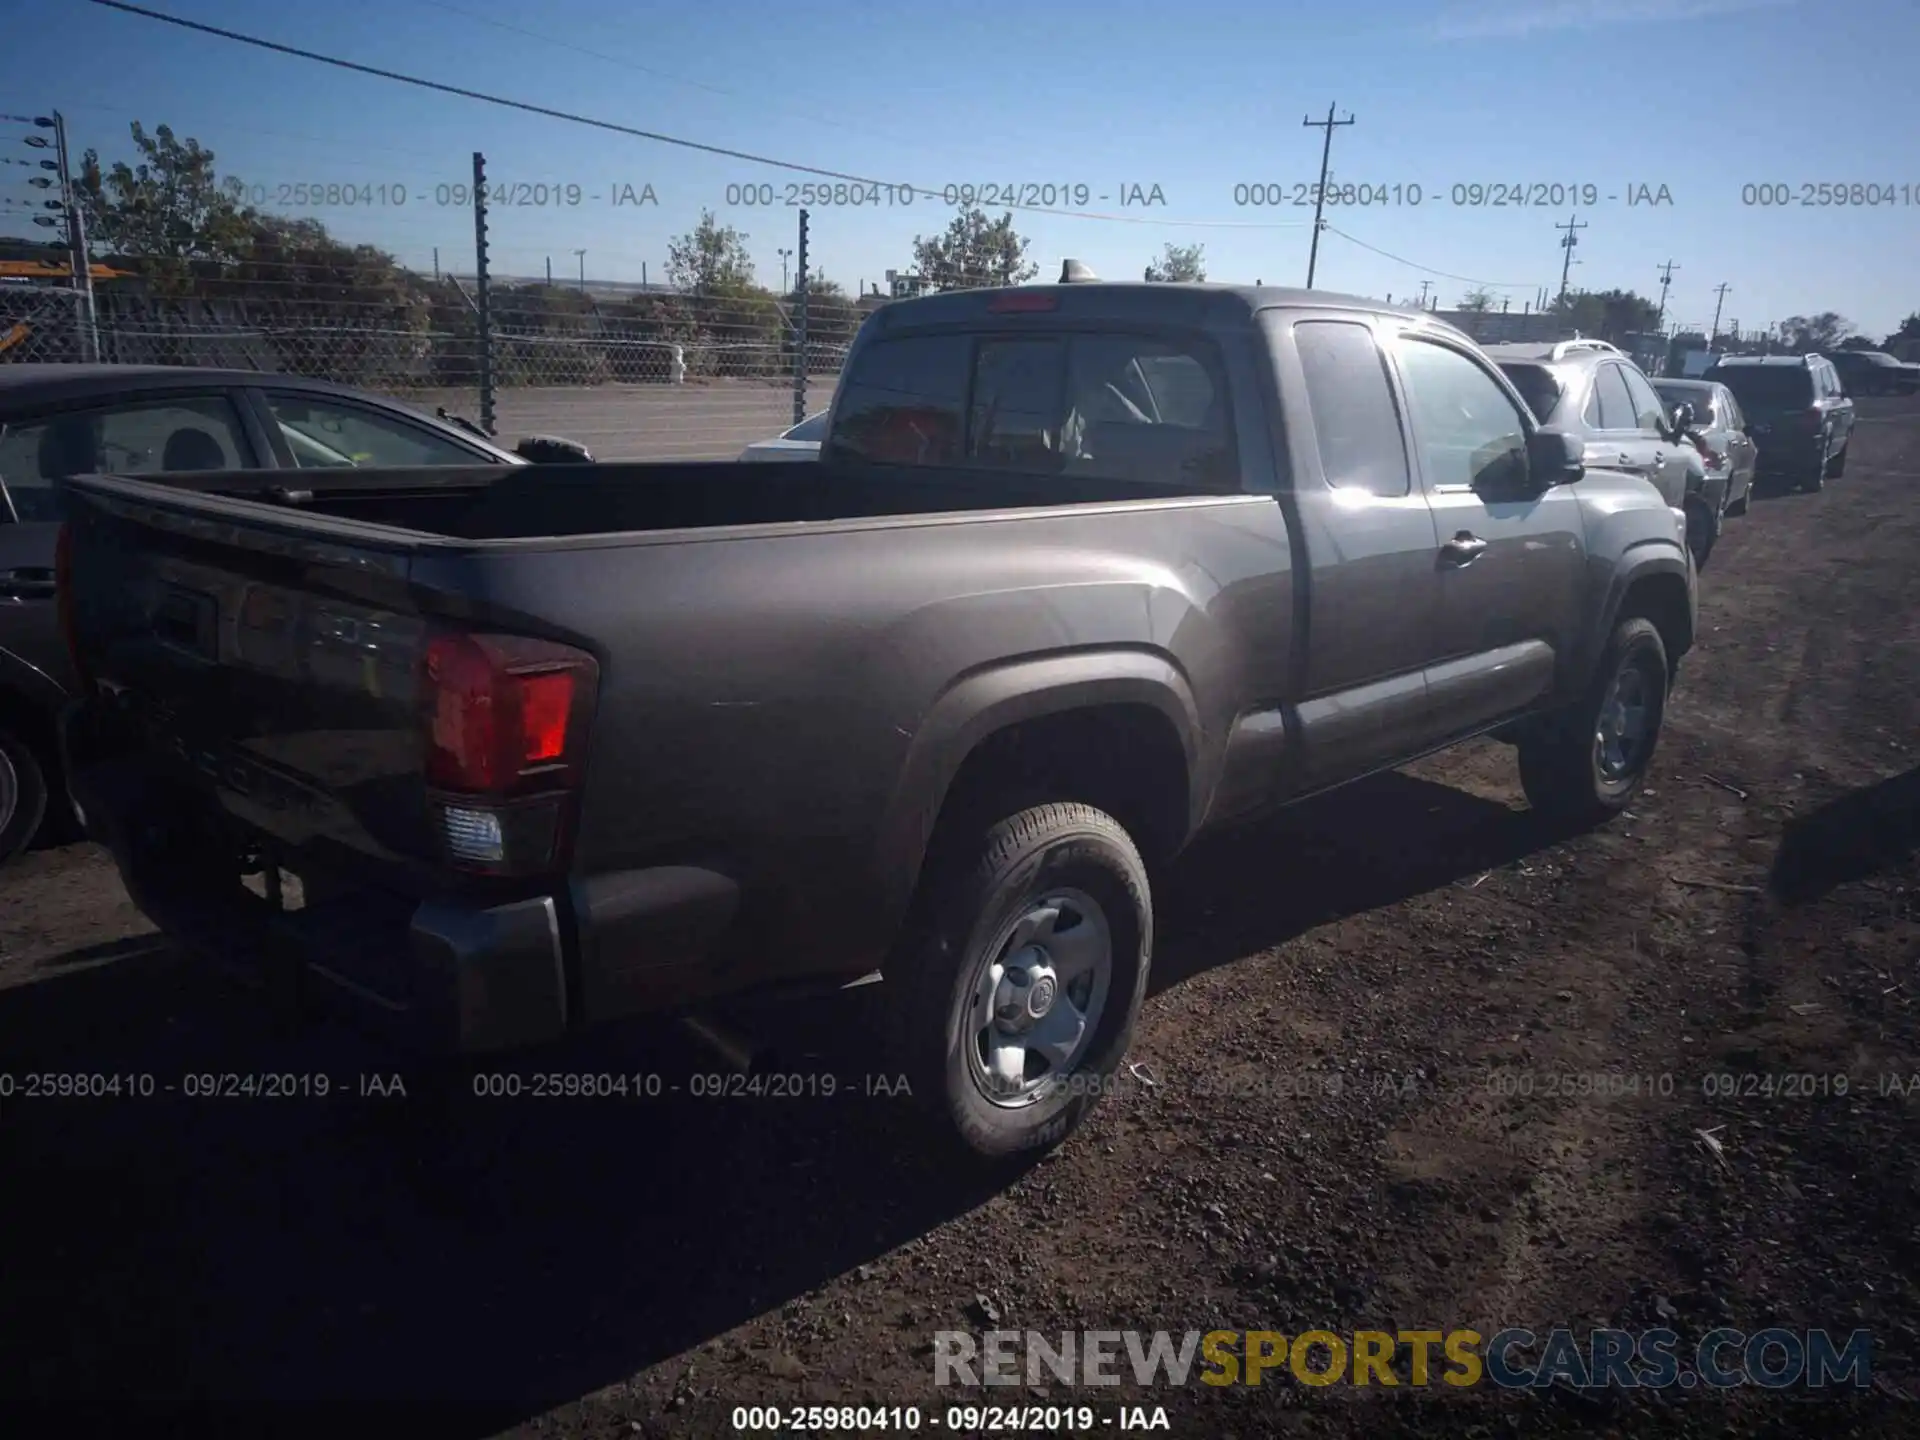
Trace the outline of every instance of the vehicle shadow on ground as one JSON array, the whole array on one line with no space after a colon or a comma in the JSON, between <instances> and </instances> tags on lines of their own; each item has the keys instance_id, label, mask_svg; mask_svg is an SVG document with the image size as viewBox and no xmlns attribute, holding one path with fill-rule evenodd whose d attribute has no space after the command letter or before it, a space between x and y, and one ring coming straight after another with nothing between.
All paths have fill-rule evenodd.
<instances>
[{"instance_id":1,"label":"vehicle shadow on ground","mask_svg":"<svg viewBox=\"0 0 1920 1440\"><path fill-rule=\"evenodd\" d=\"M1788 824L1770 872L1769 889L1786 905L1802 905L1819 899L1841 884L1866 878L1903 862L1920 847L1920 765L1901 774L1851 792Z\"/></svg>"},{"instance_id":2,"label":"vehicle shadow on ground","mask_svg":"<svg viewBox=\"0 0 1920 1440\"><path fill-rule=\"evenodd\" d=\"M1393 771L1335 792L1257 826L1209 837L1175 863L1155 919L1159 934L1153 988L1162 991L1208 969L1283 943L1315 926L1386 906L1521 859L1565 838L1530 810L1519 810L1446 786Z\"/></svg>"},{"instance_id":3,"label":"vehicle shadow on ground","mask_svg":"<svg viewBox=\"0 0 1920 1440\"><path fill-rule=\"evenodd\" d=\"M849 1031L828 1047L834 1097L696 1099L694 1076L723 1068L669 1026L611 1033L567 1052L496 1067L530 1091L547 1070L661 1077L653 1099L477 1098L470 1083L429 1090L409 1071L407 1098L382 1094L393 1066L344 1033L317 1027L274 1041L254 1003L167 951L0 991L0 1055L13 1076L52 1071L122 1077L120 1098L52 1099L0 1094L0 1216L12 1255L0 1340L0 1404L9 1414L56 1414L67 1429L191 1422L259 1434L340 1434L349 1423L405 1417L410 1437L487 1435L606 1387L797 1298L992 1198L1008 1178L969 1176L926 1156L910 1100L868 1093L863 1077L886 1069ZM1530 815L1395 774L1196 850L1165 880L1161 987L1336 919L1519 857L1545 842ZM724 1398L846 1398L854 1377L773 1380L770 1352L703 1357L704 1379ZM961 1307L993 1276L984 1269L927 1281L916 1326ZM189 1096L216 1076L288 1076L276 1088L310 1092L324 1074L331 1094ZM834 1323L799 1311L802 1327Z\"/></svg>"}]
</instances>

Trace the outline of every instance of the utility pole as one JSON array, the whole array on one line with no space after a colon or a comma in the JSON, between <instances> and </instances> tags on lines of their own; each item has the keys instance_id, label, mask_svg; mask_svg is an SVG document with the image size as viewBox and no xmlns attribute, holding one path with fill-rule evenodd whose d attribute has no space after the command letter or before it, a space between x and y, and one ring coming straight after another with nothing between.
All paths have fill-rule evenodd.
<instances>
[{"instance_id":1,"label":"utility pole","mask_svg":"<svg viewBox=\"0 0 1920 1440\"><path fill-rule=\"evenodd\" d=\"M1567 297L1570 269L1573 259L1573 252L1578 242L1577 231L1589 227L1583 222L1577 222L1577 211L1565 225L1555 225L1556 230L1566 231L1559 243L1564 251L1562 276L1556 305L1563 307Z\"/></svg>"},{"instance_id":2,"label":"utility pole","mask_svg":"<svg viewBox=\"0 0 1920 1440\"><path fill-rule=\"evenodd\" d=\"M578 248L573 251L579 262L579 288L584 294L585 288L584 256L587 251L583 248Z\"/></svg>"},{"instance_id":3,"label":"utility pole","mask_svg":"<svg viewBox=\"0 0 1920 1440\"><path fill-rule=\"evenodd\" d=\"M83 216L76 201L63 115L55 109L47 116L34 117L34 125L54 131L61 199L59 207L63 212L70 260L71 286L78 312L75 317L81 357L87 363L98 359L98 340L90 261ZM44 141L36 138L27 143L36 147L44 147Z\"/></svg>"},{"instance_id":4,"label":"utility pole","mask_svg":"<svg viewBox=\"0 0 1920 1440\"><path fill-rule=\"evenodd\" d=\"M1717 298L1715 311L1709 338L1709 352L1716 346L1719 330L1719 323L1725 296L1730 288L1729 283L1723 282L1715 290Z\"/></svg>"},{"instance_id":5,"label":"utility pole","mask_svg":"<svg viewBox=\"0 0 1920 1440\"><path fill-rule=\"evenodd\" d=\"M1323 221L1324 200L1329 171L1331 143L1335 127L1354 125L1355 119L1351 115L1345 120L1335 120L1336 107L1331 103L1325 121L1316 121L1310 117L1303 119L1303 128L1324 128L1325 133L1319 183L1316 192L1316 203L1306 288L1313 289L1317 263L1317 252Z\"/></svg>"},{"instance_id":6,"label":"utility pole","mask_svg":"<svg viewBox=\"0 0 1920 1440\"><path fill-rule=\"evenodd\" d=\"M551 256L545 257L545 282L547 287L551 288L553 282L552 273Z\"/></svg>"},{"instance_id":7,"label":"utility pole","mask_svg":"<svg viewBox=\"0 0 1920 1440\"><path fill-rule=\"evenodd\" d=\"M789 260L795 252L789 247L781 247L776 250L782 261L782 294L790 294Z\"/></svg>"},{"instance_id":8,"label":"utility pole","mask_svg":"<svg viewBox=\"0 0 1920 1440\"><path fill-rule=\"evenodd\" d=\"M1664 329L1664 315L1671 275L1678 266L1670 260L1663 265L1661 276L1661 288L1658 312L1655 329Z\"/></svg>"},{"instance_id":9,"label":"utility pole","mask_svg":"<svg viewBox=\"0 0 1920 1440\"><path fill-rule=\"evenodd\" d=\"M1419 304L1419 308L1423 310L1427 309L1427 302L1429 293L1431 286L1431 282L1423 280L1421 283L1421 290Z\"/></svg>"},{"instance_id":10,"label":"utility pole","mask_svg":"<svg viewBox=\"0 0 1920 1440\"><path fill-rule=\"evenodd\" d=\"M435 246L433 249L433 269L434 279L437 285L441 277L439 254L439 247Z\"/></svg>"}]
</instances>

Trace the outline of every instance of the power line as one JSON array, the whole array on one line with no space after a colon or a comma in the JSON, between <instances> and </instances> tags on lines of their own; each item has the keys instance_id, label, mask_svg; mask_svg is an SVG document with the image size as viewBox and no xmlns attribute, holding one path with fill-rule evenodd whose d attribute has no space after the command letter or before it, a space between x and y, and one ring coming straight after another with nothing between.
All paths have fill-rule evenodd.
<instances>
[{"instance_id":1,"label":"power line","mask_svg":"<svg viewBox=\"0 0 1920 1440\"><path fill-rule=\"evenodd\" d=\"M219 38L333 67L518 111L763 166L868 186L899 189L899 184L677 137L356 62L151 10L119 0L89 0L95 4ZM1264 230L1300 228L1310 222L1251 222L1169 219L1003 203L997 208L1068 217L1171 228L1239 228ZM938 199L942 190L914 186L916 194Z\"/></svg>"},{"instance_id":2,"label":"power line","mask_svg":"<svg viewBox=\"0 0 1920 1440\"><path fill-rule=\"evenodd\" d=\"M1329 223L1325 227L1328 232L1336 235L1371 252L1423 273L1497 290L1515 290L1534 287L1534 282L1499 282L1447 272L1432 268L1367 243Z\"/></svg>"}]
</instances>

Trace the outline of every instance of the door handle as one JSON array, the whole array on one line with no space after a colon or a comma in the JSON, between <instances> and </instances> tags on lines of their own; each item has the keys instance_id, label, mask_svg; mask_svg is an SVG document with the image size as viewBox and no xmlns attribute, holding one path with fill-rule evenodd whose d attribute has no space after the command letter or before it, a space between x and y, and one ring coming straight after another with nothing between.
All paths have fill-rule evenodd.
<instances>
[{"instance_id":1,"label":"door handle","mask_svg":"<svg viewBox=\"0 0 1920 1440\"><path fill-rule=\"evenodd\" d=\"M1622 451L1617 457L1619 466L1623 468L1633 468L1633 460L1631 454Z\"/></svg>"},{"instance_id":2,"label":"door handle","mask_svg":"<svg viewBox=\"0 0 1920 1440\"><path fill-rule=\"evenodd\" d=\"M0 596L19 599L52 598L57 594L54 571L47 567L22 567L0 573Z\"/></svg>"},{"instance_id":3,"label":"door handle","mask_svg":"<svg viewBox=\"0 0 1920 1440\"><path fill-rule=\"evenodd\" d=\"M1467 531L1462 531L1439 548L1442 564L1457 568L1467 566L1486 549L1488 542Z\"/></svg>"}]
</instances>

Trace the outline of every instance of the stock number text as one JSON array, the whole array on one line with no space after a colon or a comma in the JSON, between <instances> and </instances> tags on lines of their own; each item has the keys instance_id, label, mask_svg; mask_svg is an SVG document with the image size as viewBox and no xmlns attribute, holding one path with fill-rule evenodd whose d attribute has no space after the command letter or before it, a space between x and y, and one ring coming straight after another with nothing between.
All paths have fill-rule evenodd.
<instances>
[{"instance_id":1,"label":"stock number text","mask_svg":"<svg viewBox=\"0 0 1920 1440\"><path fill-rule=\"evenodd\" d=\"M1920 203L1920 182L1886 183L1807 182L1796 185L1782 182L1747 183L1741 187L1741 204L1753 207L1851 208L1910 207Z\"/></svg>"}]
</instances>

